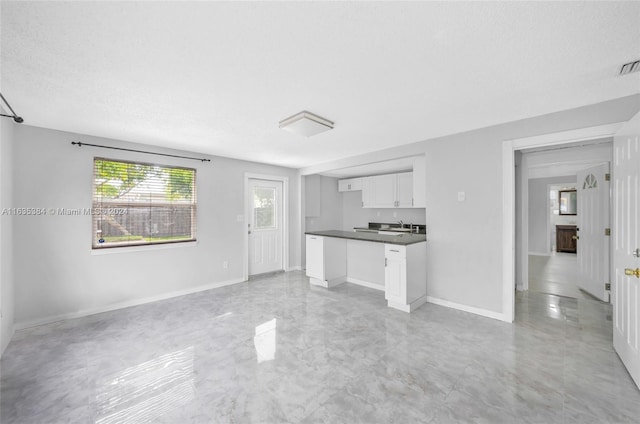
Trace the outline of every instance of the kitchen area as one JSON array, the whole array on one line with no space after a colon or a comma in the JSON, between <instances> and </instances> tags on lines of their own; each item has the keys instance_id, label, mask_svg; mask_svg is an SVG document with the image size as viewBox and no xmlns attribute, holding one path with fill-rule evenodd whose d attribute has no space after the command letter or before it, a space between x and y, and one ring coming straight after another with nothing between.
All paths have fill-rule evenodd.
<instances>
[{"instance_id":1,"label":"kitchen area","mask_svg":"<svg viewBox=\"0 0 640 424\"><path fill-rule=\"evenodd\" d=\"M311 284L329 289L345 282L363 286L380 291L387 301L388 306L406 312L411 312L426 302L426 250L425 159L423 155L338 170L320 175L309 175L304 177L305 193L304 209L305 223L305 235L303 256L306 260L306 272Z\"/></svg>"}]
</instances>

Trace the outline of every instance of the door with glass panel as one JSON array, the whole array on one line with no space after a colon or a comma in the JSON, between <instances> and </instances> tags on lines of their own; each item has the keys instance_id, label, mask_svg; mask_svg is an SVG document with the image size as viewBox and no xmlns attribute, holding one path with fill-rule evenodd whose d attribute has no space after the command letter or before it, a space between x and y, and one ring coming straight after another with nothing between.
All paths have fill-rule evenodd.
<instances>
[{"instance_id":1,"label":"door with glass panel","mask_svg":"<svg viewBox=\"0 0 640 424\"><path fill-rule=\"evenodd\" d=\"M249 275L253 275L276 271L283 270L283 218L282 195L282 182L258 179L249 179L249 186L249 222L248 226L249 236Z\"/></svg>"}]
</instances>

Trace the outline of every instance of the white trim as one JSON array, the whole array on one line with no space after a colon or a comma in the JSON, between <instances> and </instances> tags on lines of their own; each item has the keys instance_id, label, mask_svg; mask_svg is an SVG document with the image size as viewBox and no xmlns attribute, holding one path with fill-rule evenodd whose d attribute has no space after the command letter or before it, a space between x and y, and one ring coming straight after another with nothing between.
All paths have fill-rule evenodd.
<instances>
[{"instance_id":1,"label":"white trim","mask_svg":"<svg viewBox=\"0 0 640 424\"><path fill-rule=\"evenodd\" d=\"M351 277L347 277L346 280L349 283L381 291L385 291L385 287L383 283L383 285L377 284L367 281L358 279Z\"/></svg>"},{"instance_id":2,"label":"white trim","mask_svg":"<svg viewBox=\"0 0 640 424\"><path fill-rule=\"evenodd\" d=\"M430 303L450 308L455 309L474 314L498 320L510 322L513 320L508 320L504 319L504 314L488 310L465 305L460 304L448 301L443 299L437 298L430 296L426 296L426 301Z\"/></svg>"},{"instance_id":3,"label":"white trim","mask_svg":"<svg viewBox=\"0 0 640 424\"><path fill-rule=\"evenodd\" d=\"M290 250L289 235L289 177L278 175L261 174L245 172L244 177L244 203L245 219L243 224L244 238L244 256L243 277L246 281L249 276L249 235L247 229L248 217L250 216L249 209L248 195L249 191L249 179L258 179L270 181L277 181L282 183L282 196L283 222L283 234L282 269L286 270L289 269L289 254Z\"/></svg>"},{"instance_id":4,"label":"white trim","mask_svg":"<svg viewBox=\"0 0 640 424\"><path fill-rule=\"evenodd\" d=\"M333 279L327 280L321 280L313 277L309 277L310 283L312 285L313 285L325 288L329 288L334 287L343 283L347 280L346 279L343 275L342 277L337 277Z\"/></svg>"},{"instance_id":5,"label":"white trim","mask_svg":"<svg viewBox=\"0 0 640 424\"><path fill-rule=\"evenodd\" d=\"M503 141L502 163L503 189L503 247L503 288L502 292L503 321L513 322L515 303L515 231L515 170L514 155L516 150L539 147L573 143L608 137L612 137L625 122L619 122L603 125L531 137ZM528 248L520 252L523 261L528 253ZM523 231L528 230L523 227Z\"/></svg>"},{"instance_id":6,"label":"white trim","mask_svg":"<svg viewBox=\"0 0 640 424\"><path fill-rule=\"evenodd\" d=\"M407 313L410 313L429 301L427 296L423 296L408 304L399 303L389 300L387 302L387 306Z\"/></svg>"},{"instance_id":7,"label":"white trim","mask_svg":"<svg viewBox=\"0 0 640 424\"><path fill-rule=\"evenodd\" d=\"M247 281L240 278L217 282L208 284L188 289L171 292L145 298L111 304L103 307L83 310L76 312L52 316L32 321L15 324L15 329L20 330L41 325L49 324L60 321L79 318L120 309L146 304L168 299L204 291L240 283Z\"/></svg>"},{"instance_id":8,"label":"white trim","mask_svg":"<svg viewBox=\"0 0 640 424\"><path fill-rule=\"evenodd\" d=\"M293 271L303 271L302 267L300 266L292 266L285 270L288 272Z\"/></svg>"}]
</instances>

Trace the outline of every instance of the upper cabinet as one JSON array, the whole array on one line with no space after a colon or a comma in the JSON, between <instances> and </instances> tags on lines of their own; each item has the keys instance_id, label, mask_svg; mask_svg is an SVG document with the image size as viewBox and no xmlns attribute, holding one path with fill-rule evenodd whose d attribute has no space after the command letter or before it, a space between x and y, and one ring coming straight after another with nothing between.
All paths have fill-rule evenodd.
<instances>
[{"instance_id":1,"label":"upper cabinet","mask_svg":"<svg viewBox=\"0 0 640 424\"><path fill-rule=\"evenodd\" d=\"M367 177L363 178L363 208L392 208L396 207L397 178L395 174L390 174L386 175L383 175Z\"/></svg>"},{"instance_id":2,"label":"upper cabinet","mask_svg":"<svg viewBox=\"0 0 640 424\"><path fill-rule=\"evenodd\" d=\"M424 155L415 159L413 169L413 207L417 207L422 208L426 207L426 161Z\"/></svg>"},{"instance_id":3,"label":"upper cabinet","mask_svg":"<svg viewBox=\"0 0 640 424\"><path fill-rule=\"evenodd\" d=\"M363 189L363 183L362 178L353 178L347 179L339 180L338 185L338 192L354 191L358 191Z\"/></svg>"},{"instance_id":4,"label":"upper cabinet","mask_svg":"<svg viewBox=\"0 0 640 424\"><path fill-rule=\"evenodd\" d=\"M363 178L363 208L411 208L413 201L413 179L412 172L374 176Z\"/></svg>"},{"instance_id":5,"label":"upper cabinet","mask_svg":"<svg viewBox=\"0 0 640 424\"><path fill-rule=\"evenodd\" d=\"M396 198L396 207L403 208L409 208L413 207L414 200L413 181L413 172L407 172L405 173L396 174L397 179Z\"/></svg>"},{"instance_id":6,"label":"upper cabinet","mask_svg":"<svg viewBox=\"0 0 640 424\"><path fill-rule=\"evenodd\" d=\"M426 208L426 160L424 156L408 158L413 161L413 172L405 172L339 180L337 189L342 192L362 190L362 207L367 208Z\"/></svg>"}]
</instances>

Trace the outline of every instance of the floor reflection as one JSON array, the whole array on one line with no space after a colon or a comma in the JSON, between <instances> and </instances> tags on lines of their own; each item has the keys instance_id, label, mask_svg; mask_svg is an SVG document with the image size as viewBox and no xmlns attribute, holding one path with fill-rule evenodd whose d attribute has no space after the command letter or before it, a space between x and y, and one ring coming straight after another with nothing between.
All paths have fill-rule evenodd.
<instances>
[{"instance_id":1,"label":"floor reflection","mask_svg":"<svg viewBox=\"0 0 640 424\"><path fill-rule=\"evenodd\" d=\"M271 320L257 326L256 325L255 331L254 342L256 350L257 358L258 363L275 359L276 347L276 320L275 318Z\"/></svg>"},{"instance_id":2,"label":"floor reflection","mask_svg":"<svg viewBox=\"0 0 640 424\"><path fill-rule=\"evenodd\" d=\"M183 405L193 399L195 394L194 381L194 346L167 354L124 370L106 377L98 382L96 390L97 413L95 422L100 424L117 423L137 423L152 422L174 408Z\"/></svg>"}]
</instances>

